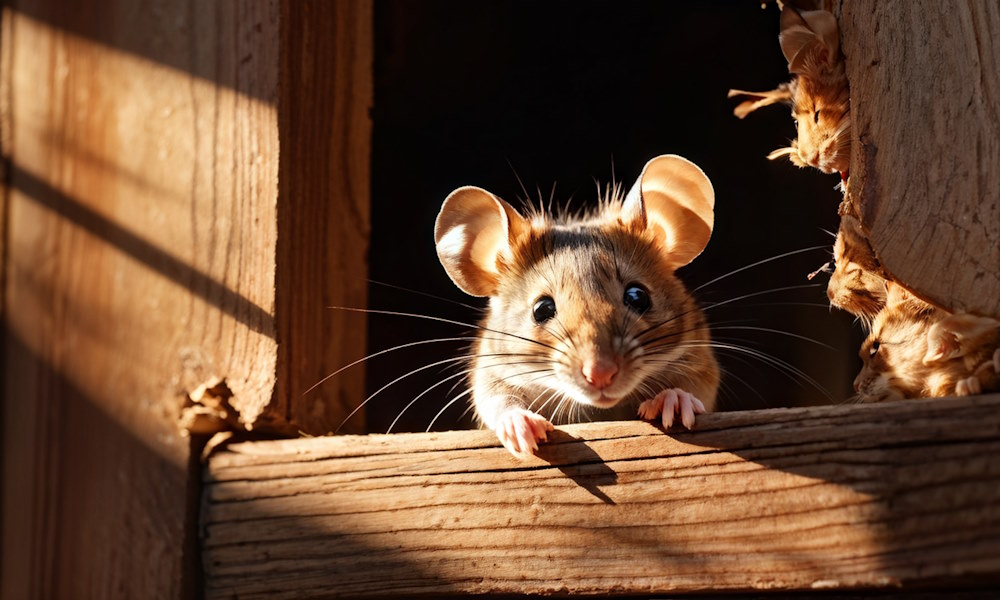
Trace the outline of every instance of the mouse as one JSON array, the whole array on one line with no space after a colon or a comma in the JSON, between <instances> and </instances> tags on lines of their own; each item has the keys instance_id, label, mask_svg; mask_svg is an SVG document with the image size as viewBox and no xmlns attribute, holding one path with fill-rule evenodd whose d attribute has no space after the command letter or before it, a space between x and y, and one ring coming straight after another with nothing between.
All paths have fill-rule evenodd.
<instances>
[{"instance_id":1,"label":"mouse","mask_svg":"<svg viewBox=\"0 0 1000 600\"><path fill-rule=\"evenodd\" d=\"M873 320L871 330L859 353L864 365L853 383L860 402L877 402L913 398L953 396L967 396L1000 389L1000 321L963 312L953 313L921 300L896 282L889 281L886 285L887 294L885 305Z\"/></svg>"},{"instance_id":2,"label":"mouse","mask_svg":"<svg viewBox=\"0 0 1000 600\"><path fill-rule=\"evenodd\" d=\"M520 212L495 194L474 186L460 187L446 197L435 222L435 245L440 262L455 285L469 295L489 298L473 344L469 381L475 416L482 427L494 430L501 444L519 459L534 455L557 423L635 418L660 421L666 430L678 422L691 429L696 415L714 410L720 377L705 314L675 272L695 259L707 245L714 225L714 188L700 167L678 155L663 155L650 160L626 195L621 186L611 187L594 209L577 214L527 207Z\"/></svg>"},{"instance_id":3,"label":"mouse","mask_svg":"<svg viewBox=\"0 0 1000 600\"><path fill-rule=\"evenodd\" d=\"M828 282L827 293L831 305L848 312L858 318L862 323L866 330L870 330L873 319L886 305L888 279L859 220L850 214L843 214L833 247L834 259L834 269Z\"/></svg>"},{"instance_id":4,"label":"mouse","mask_svg":"<svg viewBox=\"0 0 1000 600\"><path fill-rule=\"evenodd\" d=\"M761 107L779 103L791 105L798 136L787 147L776 150L767 156L772 160L786 155L798 167L814 167L827 174L840 173L842 181L846 182L850 164L851 128L849 87L843 58L840 52L838 24L834 15L825 10L802 11L786 4L780 14L779 44L793 79L768 92L754 92L730 89L727 97L747 96L734 110L734 114L740 119Z\"/></svg>"}]
</instances>

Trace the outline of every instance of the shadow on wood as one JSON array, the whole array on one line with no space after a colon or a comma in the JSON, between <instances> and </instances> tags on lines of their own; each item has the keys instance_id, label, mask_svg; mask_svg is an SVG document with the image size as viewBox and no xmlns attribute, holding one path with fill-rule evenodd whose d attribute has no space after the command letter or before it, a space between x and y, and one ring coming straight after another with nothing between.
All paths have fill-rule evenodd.
<instances>
[{"instance_id":1,"label":"shadow on wood","mask_svg":"<svg viewBox=\"0 0 1000 600\"><path fill-rule=\"evenodd\" d=\"M88 396L56 369L29 349L14 332L3 328L3 358L6 374L3 391L7 401L3 415L3 519L2 594L3 598L73 598L107 596L158 598L194 597L201 584L195 524L198 504L197 448L183 452L184 456L168 456L152 441L138 438L134 431L151 427L119 422L105 412L112 408ZM131 577L137 572L157 574L148 578Z\"/></svg>"},{"instance_id":2,"label":"shadow on wood","mask_svg":"<svg viewBox=\"0 0 1000 600\"><path fill-rule=\"evenodd\" d=\"M702 416L696 432L665 433L644 421L565 426L540 457L520 463L498 446L491 431L325 438L237 444L211 457L205 472L204 553L208 597L262 597L276 592L299 598L341 594L375 596L410 593L647 594L657 593L903 589L963 586L1000 580L1000 467L988 458L1000 449L1000 396L869 405L765 410ZM343 538L369 550L362 558L334 550Z\"/></svg>"},{"instance_id":3,"label":"shadow on wood","mask_svg":"<svg viewBox=\"0 0 1000 600\"><path fill-rule=\"evenodd\" d=\"M255 332L274 338L274 320L271 314L242 294L233 290L218 280L188 264L174 255L146 240L142 235L112 221L69 196L60 192L13 163L10 167L10 187L21 192L24 198L50 210L142 264L188 290L196 296L242 323Z\"/></svg>"},{"instance_id":4,"label":"shadow on wood","mask_svg":"<svg viewBox=\"0 0 1000 600\"><path fill-rule=\"evenodd\" d=\"M583 438L575 437L564 431L556 430L549 435L549 443L541 445L537 453L538 458L550 463L567 477L598 499L608 504L616 504L613 500L601 490L599 486L608 486L616 484L618 480L617 473L595 452L586 444ZM567 464L565 455L569 447L575 460L571 464Z\"/></svg>"}]
</instances>

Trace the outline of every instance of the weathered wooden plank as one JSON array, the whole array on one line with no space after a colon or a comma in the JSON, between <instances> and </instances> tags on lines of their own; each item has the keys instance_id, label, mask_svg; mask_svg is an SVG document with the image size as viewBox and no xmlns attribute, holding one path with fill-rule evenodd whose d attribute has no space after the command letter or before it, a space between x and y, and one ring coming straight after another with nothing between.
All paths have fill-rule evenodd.
<instances>
[{"instance_id":1,"label":"weathered wooden plank","mask_svg":"<svg viewBox=\"0 0 1000 600\"><path fill-rule=\"evenodd\" d=\"M309 388L339 368L365 355L366 321L362 313L331 310L330 306L365 307L367 302L368 244L370 229L370 187L371 109L373 98L373 1L283 0L281 11L282 48L280 111L281 146L278 215L278 265L276 298L278 326L283 343L278 346L278 363L281 370L272 410L299 429L315 435L333 432L364 397L364 368L353 368L304 395ZM363 418L355 418L343 432L365 432Z\"/></svg>"},{"instance_id":2,"label":"weathered wooden plank","mask_svg":"<svg viewBox=\"0 0 1000 600\"><path fill-rule=\"evenodd\" d=\"M1000 395L960 399L935 399L875 405L786 409L705 415L694 432L665 433L645 422L585 424L561 428L535 459L517 462L484 431L322 438L235 444L210 457L204 476L203 549L207 597L276 598L506 593L652 594L713 591L906 589L1000 581L1000 464L991 458L1000 450Z\"/></svg>"},{"instance_id":3,"label":"weathered wooden plank","mask_svg":"<svg viewBox=\"0 0 1000 600\"><path fill-rule=\"evenodd\" d=\"M247 422L254 423L273 395L277 356L273 316L278 158L278 3L158 1L154 3L25 0L5 3L5 41L10 51L2 74L9 79L10 107L4 150L10 165L5 254L3 393L3 574L0 595L5 598L178 598L193 595L197 587L192 524L191 441L181 435L176 421L186 394L212 376L223 377Z\"/></svg>"},{"instance_id":4,"label":"weathered wooden plank","mask_svg":"<svg viewBox=\"0 0 1000 600\"><path fill-rule=\"evenodd\" d=\"M925 298L947 308L1000 317L1000 6L993 0L971 0L943 3L931 0L896 3L856 0L839 2L841 41L850 85L853 133L850 195L883 265L894 277Z\"/></svg>"}]
</instances>

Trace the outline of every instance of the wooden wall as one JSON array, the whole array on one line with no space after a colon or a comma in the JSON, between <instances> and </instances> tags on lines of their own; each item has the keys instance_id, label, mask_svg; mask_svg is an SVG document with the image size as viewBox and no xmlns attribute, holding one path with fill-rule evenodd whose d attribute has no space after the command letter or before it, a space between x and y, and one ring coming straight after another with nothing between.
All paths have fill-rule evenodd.
<instances>
[{"instance_id":1,"label":"wooden wall","mask_svg":"<svg viewBox=\"0 0 1000 600\"><path fill-rule=\"evenodd\" d=\"M841 39L850 85L854 133L850 194L884 267L897 279L927 299L948 308L1000 317L1000 6L994 0L969 0L943 3L931 0L897 3L868 0L839 1Z\"/></svg>"},{"instance_id":2,"label":"wooden wall","mask_svg":"<svg viewBox=\"0 0 1000 600\"><path fill-rule=\"evenodd\" d=\"M3 598L187 598L199 588L196 531L198 443L180 433L177 420L189 394L206 381L224 380L232 424L250 428L325 433L361 395L361 371L303 398L302 387L363 352L363 319L347 325L321 308L330 304L363 305L367 224L367 144L370 97L370 3L350 2L327 6L290 2L81 1L26 0L10 3L3 16L3 155L7 173L3 215ZM298 114L314 114L319 104L327 111L308 123Z\"/></svg>"}]
</instances>

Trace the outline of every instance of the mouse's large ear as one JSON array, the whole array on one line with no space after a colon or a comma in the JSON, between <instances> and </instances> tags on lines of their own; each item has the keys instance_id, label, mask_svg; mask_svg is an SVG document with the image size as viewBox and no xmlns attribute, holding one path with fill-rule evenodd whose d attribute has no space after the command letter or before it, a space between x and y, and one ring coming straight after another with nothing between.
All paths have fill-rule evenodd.
<instances>
[{"instance_id":1,"label":"mouse's large ear","mask_svg":"<svg viewBox=\"0 0 1000 600\"><path fill-rule=\"evenodd\" d=\"M639 230L652 229L665 254L668 263L674 268L686 265L703 251L711 235L714 224L714 189L708 178L698 166L684 158L676 155L663 155L649 161L624 200L620 217L622 224Z\"/></svg>"},{"instance_id":2,"label":"mouse's large ear","mask_svg":"<svg viewBox=\"0 0 1000 600\"><path fill-rule=\"evenodd\" d=\"M435 228L435 240L438 257L452 281L465 292L474 296L491 296L496 291L498 282L498 257L509 256L514 240L527 229L528 223L516 210L507 203L481 188L469 186L457 189L446 198L437 218Z\"/></svg>"},{"instance_id":3,"label":"mouse's large ear","mask_svg":"<svg viewBox=\"0 0 1000 600\"><path fill-rule=\"evenodd\" d=\"M836 19L831 12L821 10L800 12L786 4L781 13L779 43L782 51L789 65L789 72L809 76L817 76L820 71L831 68L838 60L839 46L839 34Z\"/></svg>"},{"instance_id":4,"label":"mouse's large ear","mask_svg":"<svg viewBox=\"0 0 1000 600\"><path fill-rule=\"evenodd\" d=\"M983 344L985 336L995 336L1000 324L997 320L986 317L980 317L966 313L959 313L950 315L930 327L927 334L927 351L923 359L923 364L930 364L941 361L945 361L965 355L974 347Z\"/></svg>"}]
</instances>

